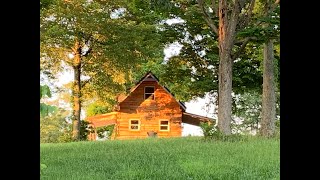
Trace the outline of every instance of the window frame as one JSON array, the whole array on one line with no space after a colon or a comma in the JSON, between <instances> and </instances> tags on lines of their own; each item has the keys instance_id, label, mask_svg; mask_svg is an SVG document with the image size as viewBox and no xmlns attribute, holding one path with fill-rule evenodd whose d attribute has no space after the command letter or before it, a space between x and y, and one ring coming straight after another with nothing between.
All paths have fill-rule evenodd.
<instances>
[{"instance_id":1,"label":"window frame","mask_svg":"<svg viewBox=\"0 0 320 180\"><path fill-rule=\"evenodd\" d=\"M141 124L140 119L129 119L129 130L132 131L140 131L140 128ZM138 121L138 124L134 124L132 125L137 125L138 127L138 129L133 129L131 128L132 124L131 121Z\"/></svg>"},{"instance_id":2,"label":"window frame","mask_svg":"<svg viewBox=\"0 0 320 180\"><path fill-rule=\"evenodd\" d=\"M160 119L159 122L159 131L168 131L166 132L170 131L170 120L166 119ZM162 126L161 121L166 121L169 123L167 125L163 125ZM167 127L167 129L166 130L162 130L161 127Z\"/></svg>"},{"instance_id":3,"label":"window frame","mask_svg":"<svg viewBox=\"0 0 320 180\"><path fill-rule=\"evenodd\" d=\"M144 101L145 99L146 101L147 99L148 101L149 96L148 98L146 98L146 94L150 94L154 96L153 97L152 99L149 99L150 100L155 100L155 86L145 86L144 88L144 92L143 97L144 95ZM152 87L153 89L153 93L146 93L146 88L150 87L148 88Z\"/></svg>"}]
</instances>

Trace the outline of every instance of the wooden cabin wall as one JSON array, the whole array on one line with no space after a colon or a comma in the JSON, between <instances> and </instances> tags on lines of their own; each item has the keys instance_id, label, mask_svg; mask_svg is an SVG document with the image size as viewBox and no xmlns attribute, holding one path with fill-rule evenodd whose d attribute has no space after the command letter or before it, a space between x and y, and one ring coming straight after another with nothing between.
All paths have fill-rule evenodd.
<instances>
[{"instance_id":1,"label":"wooden cabin wall","mask_svg":"<svg viewBox=\"0 0 320 180\"><path fill-rule=\"evenodd\" d=\"M144 138L148 138L147 131L153 131L157 132L157 137L181 137L182 133L182 111L179 104L172 96L155 81L144 81L133 91L127 99L120 103L120 107L114 139L125 139ZM144 100L144 86L155 86L155 100ZM140 120L140 131L134 131L129 129L129 120L134 119ZM163 119L169 120L169 131L160 131L160 120Z\"/></svg>"}]
</instances>

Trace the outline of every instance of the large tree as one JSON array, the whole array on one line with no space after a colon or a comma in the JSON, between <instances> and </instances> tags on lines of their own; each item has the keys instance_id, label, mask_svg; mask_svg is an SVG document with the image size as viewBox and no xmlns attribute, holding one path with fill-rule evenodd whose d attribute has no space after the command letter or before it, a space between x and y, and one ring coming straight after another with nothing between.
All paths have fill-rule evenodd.
<instances>
[{"instance_id":1,"label":"large tree","mask_svg":"<svg viewBox=\"0 0 320 180\"><path fill-rule=\"evenodd\" d=\"M247 44L250 40L250 37L243 38L238 36L238 33L250 24L252 18L255 0L242 1L240 0L229 1L225 0L213 1L207 1L201 0L193 1L177 0L175 6L179 8L181 13L175 15L186 21L185 25L202 20L203 24L196 27L185 29L186 27L179 28L178 26L174 31L179 33L184 37L191 36L195 39L190 42L191 46L184 48L183 52L187 52L188 56L183 57L186 59L192 57L203 61L200 68L206 68L208 72L212 72L212 90L217 89L214 85L217 81L218 85L218 128L225 134L230 134L231 130L230 125L231 121L232 93L232 75L233 63L239 56ZM208 45L198 44L203 40L210 42ZM196 29L197 33L193 34L192 31ZM179 11L172 11L174 14ZM187 16L187 20L183 18Z\"/></svg>"},{"instance_id":2,"label":"large tree","mask_svg":"<svg viewBox=\"0 0 320 180\"><path fill-rule=\"evenodd\" d=\"M275 72L274 74L275 69L274 56L274 40L275 42L274 36L268 37L268 35L263 45L264 46L263 51L263 82L262 105L262 111L261 128L260 132L262 136L268 137L273 135L275 131L276 109L276 93ZM264 13L271 19L279 19L279 11L274 12L274 11L281 0L277 0L274 4L273 1L267 0L265 3ZM265 28L274 29L274 25L271 21L264 23L263 27Z\"/></svg>"},{"instance_id":3,"label":"large tree","mask_svg":"<svg viewBox=\"0 0 320 180\"><path fill-rule=\"evenodd\" d=\"M198 9L202 14L202 18L206 23L209 28L210 32L207 36L202 36L202 38L210 38L217 39L218 43L215 44L218 48L218 56L219 60L218 67L218 128L225 134L230 134L231 130L230 126L232 118L231 119L232 109L232 102L233 72L233 68L235 61L240 61L238 59L243 52L249 42L258 38L255 34L247 34L247 36L243 36L249 27L261 25L261 20L254 18L260 11L255 10L256 0L239 0L229 1L225 0L211 1L197 0ZM193 1L185 1L181 0L176 2L178 2L178 6L182 9L190 9L195 7ZM205 49L207 54L208 50L215 51L212 47ZM191 18L190 17L189 21L197 21ZM197 12L195 13L193 17L197 16ZM207 31L203 27L202 25L203 31ZM263 15L266 16L270 14L268 13ZM240 77L236 78L241 81ZM262 19L265 17L260 17L258 18ZM196 45L192 47L195 49ZM214 45L212 42L211 46Z\"/></svg>"},{"instance_id":4,"label":"large tree","mask_svg":"<svg viewBox=\"0 0 320 180\"><path fill-rule=\"evenodd\" d=\"M139 14L141 4L131 1L94 1L78 0L74 1L57 0L48 5L44 3L41 10L40 27L41 36L40 40L41 54L41 63L42 69L48 70L53 74L61 71L64 66L72 67L74 76L72 91L73 121L73 139L79 140L80 117L84 90L104 98L112 99L115 93L125 90L125 83L132 80L132 70L136 68L138 64L145 61L149 58L161 55L158 51L161 51L157 39L157 30L153 24L155 17L150 14ZM138 17L144 15L145 19Z\"/></svg>"},{"instance_id":5,"label":"large tree","mask_svg":"<svg viewBox=\"0 0 320 180\"><path fill-rule=\"evenodd\" d=\"M219 72L218 79L219 83L218 92L218 126L221 131L226 135L231 134L231 129L230 125L231 123L232 101L232 77L233 63L238 57L241 52L248 42L249 38L244 39L244 40L236 51L234 47L236 38L238 32L245 28L251 21L252 14L255 4L255 0L233 0L235 1L219 0L217 4L214 0L210 6L206 6L204 0L198 0L198 3L203 13L203 17L210 27L212 31L218 35L219 49ZM212 16L218 16L218 27L214 21L213 22ZM212 13L208 12L208 7L212 8Z\"/></svg>"},{"instance_id":6,"label":"large tree","mask_svg":"<svg viewBox=\"0 0 320 180\"><path fill-rule=\"evenodd\" d=\"M236 61L233 71L233 78L235 83L233 85L233 92L235 92L235 96L233 96L233 115L242 119L242 124L233 124L233 128L240 129L238 128L244 129L258 131L261 125L262 113L262 104L263 82L263 72L265 68L264 64L264 60L263 49L264 49L263 42L265 42L265 37L258 41L249 43L245 49L244 53L240 55L241 61ZM276 101L276 114L279 118L279 97L280 93L278 88L280 84L279 78L280 72L279 63L280 59L279 52L280 54L279 42L275 41L276 43L274 49L274 77ZM264 31L260 32L256 32L259 34ZM242 80L242 83L237 83ZM264 29L258 28L262 31ZM280 33L274 33L275 35ZM249 74L246 72L250 72Z\"/></svg>"}]
</instances>

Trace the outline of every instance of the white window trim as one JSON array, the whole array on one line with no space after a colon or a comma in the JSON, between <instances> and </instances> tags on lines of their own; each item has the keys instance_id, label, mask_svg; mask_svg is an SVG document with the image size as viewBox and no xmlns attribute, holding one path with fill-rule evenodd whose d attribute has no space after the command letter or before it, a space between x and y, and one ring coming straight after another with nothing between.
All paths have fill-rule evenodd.
<instances>
[{"instance_id":1,"label":"white window trim","mask_svg":"<svg viewBox=\"0 0 320 180\"><path fill-rule=\"evenodd\" d=\"M160 119L159 122L159 131L170 131L170 120L166 119ZM161 121L168 121L168 125L161 125ZM166 130L161 130L161 126L166 126L169 128Z\"/></svg>"},{"instance_id":2,"label":"white window trim","mask_svg":"<svg viewBox=\"0 0 320 180\"><path fill-rule=\"evenodd\" d=\"M145 96L146 92L145 92L147 87L152 87L154 90L153 94L152 92L153 96L153 99L151 100L155 100L155 86L145 86L144 88L144 92L143 97L144 95L144 100L146 100ZM146 94L150 94L152 93L148 93Z\"/></svg>"},{"instance_id":3,"label":"white window trim","mask_svg":"<svg viewBox=\"0 0 320 180\"><path fill-rule=\"evenodd\" d=\"M140 131L140 129L141 123L139 119L129 119L129 130L132 131ZM131 124L132 126L131 121L133 120L138 121L138 129L131 129ZM136 125L136 124L135 123L135 125Z\"/></svg>"}]
</instances>

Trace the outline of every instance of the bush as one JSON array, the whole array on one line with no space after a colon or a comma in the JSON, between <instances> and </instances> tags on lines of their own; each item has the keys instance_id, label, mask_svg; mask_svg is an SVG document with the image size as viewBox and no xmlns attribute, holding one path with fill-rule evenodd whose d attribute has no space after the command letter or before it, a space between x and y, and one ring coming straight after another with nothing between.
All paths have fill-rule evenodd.
<instances>
[{"instance_id":1,"label":"bush","mask_svg":"<svg viewBox=\"0 0 320 180\"><path fill-rule=\"evenodd\" d=\"M81 120L80 123L80 139L81 141L85 141L88 140L88 136L90 132L93 132L93 130L90 126L89 128L89 122L84 120Z\"/></svg>"},{"instance_id":2,"label":"bush","mask_svg":"<svg viewBox=\"0 0 320 180\"><path fill-rule=\"evenodd\" d=\"M61 143L72 142L73 141L72 137L72 133L73 132L70 131L66 132L58 137L58 142Z\"/></svg>"},{"instance_id":3,"label":"bush","mask_svg":"<svg viewBox=\"0 0 320 180\"><path fill-rule=\"evenodd\" d=\"M205 140L225 141L231 142L242 141L246 141L248 136L244 136L238 133L233 134L229 135L225 135L221 132L217 126L213 126L215 125L213 123L209 124L208 122L201 122L200 124L200 128L202 129L204 136Z\"/></svg>"},{"instance_id":4,"label":"bush","mask_svg":"<svg viewBox=\"0 0 320 180\"><path fill-rule=\"evenodd\" d=\"M205 140L206 139L213 136L215 132L217 129L215 128L213 123L204 122L200 122L200 128L202 129L204 136Z\"/></svg>"},{"instance_id":5,"label":"bush","mask_svg":"<svg viewBox=\"0 0 320 180\"><path fill-rule=\"evenodd\" d=\"M50 115L44 117L40 117L40 143L49 143L66 142L70 142L71 135L70 130L70 124L66 121L67 113L69 112L60 109L56 112Z\"/></svg>"},{"instance_id":6,"label":"bush","mask_svg":"<svg viewBox=\"0 0 320 180\"><path fill-rule=\"evenodd\" d=\"M98 137L101 138L107 138L109 139L112 134L114 127L114 125L108 125L110 126L105 126L96 128Z\"/></svg>"}]
</instances>

